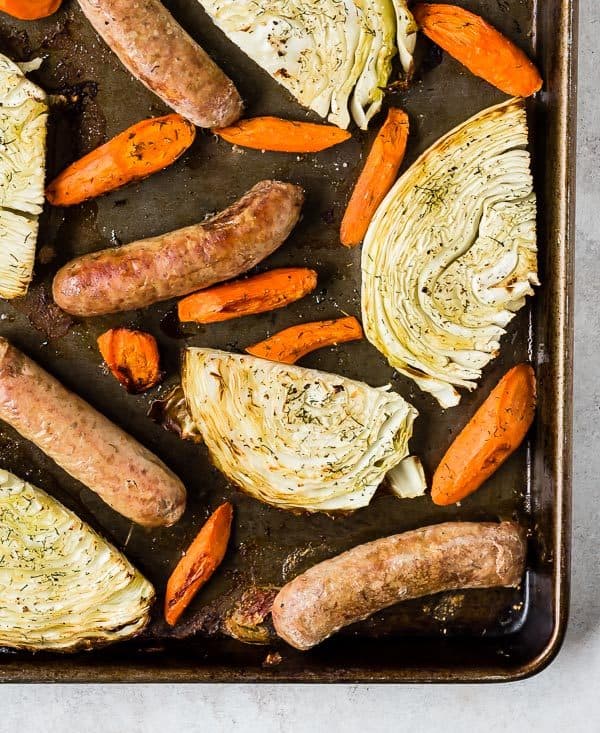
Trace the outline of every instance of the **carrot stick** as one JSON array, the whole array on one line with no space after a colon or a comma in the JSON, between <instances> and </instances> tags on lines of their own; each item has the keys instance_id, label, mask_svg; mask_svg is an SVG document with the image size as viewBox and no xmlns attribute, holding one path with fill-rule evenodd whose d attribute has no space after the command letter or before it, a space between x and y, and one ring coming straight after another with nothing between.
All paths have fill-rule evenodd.
<instances>
[{"instance_id":1,"label":"carrot stick","mask_svg":"<svg viewBox=\"0 0 600 733\"><path fill-rule=\"evenodd\" d=\"M4 12L16 18L23 20L34 20L48 17L58 10L61 4L62 0L0 0L0 11Z\"/></svg>"},{"instance_id":2,"label":"carrot stick","mask_svg":"<svg viewBox=\"0 0 600 733\"><path fill-rule=\"evenodd\" d=\"M317 272L307 268L279 268L244 279L230 282L201 291L184 298L178 303L178 317L181 322L194 322L205 324L224 321L244 316L266 312L283 307L305 296L317 286Z\"/></svg>"},{"instance_id":3,"label":"carrot stick","mask_svg":"<svg viewBox=\"0 0 600 733\"><path fill-rule=\"evenodd\" d=\"M216 509L203 526L183 557L179 562L169 578L166 589L164 610L165 620L170 626L174 626L198 590L208 581L222 561L225 555L230 535L233 512L232 506L229 502L225 502Z\"/></svg>"},{"instance_id":4,"label":"carrot stick","mask_svg":"<svg viewBox=\"0 0 600 733\"><path fill-rule=\"evenodd\" d=\"M409 122L407 114L399 109L391 108L374 142L347 206L341 226L340 237L342 244L348 247L356 246L363 240L371 220L379 205L394 183L405 154L409 131Z\"/></svg>"},{"instance_id":5,"label":"carrot stick","mask_svg":"<svg viewBox=\"0 0 600 733\"><path fill-rule=\"evenodd\" d=\"M340 318L301 324L283 330L269 338L245 349L247 353L266 359L284 363L293 364L307 354L320 348L346 342L362 339L364 335L359 321L353 317Z\"/></svg>"},{"instance_id":6,"label":"carrot stick","mask_svg":"<svg viewBox=\"0 0 600 733\"><path fill-rule=\"evenodd\" d=\"M287 120L268 116L242 120L231 126L213 130L214 133L230 143L249 148L279 152L300 153L318 152L343 142L351 137L350 133L335 126Z\"/></svg>"},{"instance_id":7,"label":"carrot stick","mask_svg":"<svg viewBox=\"0 0 600 733\"><path fill-rule=\"evenodd\" d=\"M70 206L119 188L131 182L140 180L172 164L193 142L196 134L194 125L176 113L162 117L147 119L135 124L68 167L49 184L46 190L46 197L51 204L58 206Z\"/></svg>"},{"instance_id":8,"label":"carrot stick","mask_svg":"<svg viewBox=\"0 0 600 733\"><path fill-rule=\"evenodd\" d=\"M449 505L455 503L477 490L521 444L533 421L536 401L536 383L533 369L528 364L519 364L506 373L449 448L434 474L431 495L435 505Z\"/></svg>"},{"instance_id":9,"label":"carrot stick","mask_svg":"<svg viewBox=\"0 0 600 733\"><path fill-rule=\"evenodd\" d=\"M159 352L156 340L152 335L144 332L125 328L117 328L106 331L98 337L97 342L101 354L111 372L124 387L131 393L140 393L150 388L158 383L162 376L159 365Z\"/></svg>"},{"instance_id":10,"label":"carrot stick","mask_svg":"<svg viewBox=\"0 0 600 733\"><path fill-rule=\"evenodd\" d=\"M411 10L423 33L472 72L511 96L528 97L541 89L543 81L536 67L520 49L498 31L479 16L455 5L432 3L419 3Z\"/></svg>"}]
</instances>

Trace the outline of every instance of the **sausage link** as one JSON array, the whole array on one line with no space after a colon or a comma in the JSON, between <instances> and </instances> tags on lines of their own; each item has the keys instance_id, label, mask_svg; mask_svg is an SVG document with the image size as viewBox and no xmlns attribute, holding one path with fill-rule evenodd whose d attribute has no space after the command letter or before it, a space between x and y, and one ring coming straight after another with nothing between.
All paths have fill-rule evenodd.
<instances>
[{"instance_id":1,"label":"sausage link","mask_svg":"<svg viewBox=\"0 0 600 733\"><path fill-rule=\"evenodd\" d=\"M180 26L160 1L153 0L79 0L80 7L97 32L132 74L174 110L200 127L223 127L233 123L241 116L243 104L234 84L195 41Z\"/></svg>"},{"instance_id":2,"label":"sausage link","mask_svg":"<svg viewBox=\"0 0 600 733\"><path fill-rule=\"evenodd\" d=\"M236 203L207 221L166 234L131 243L122 247L106 249L77 258L60 269L54 278L53 291L54 300L64 311L77 316L92 316L144 307L155 302L185 295L238 275L254 267L283 243L298 220L303 200L301 187L276 181L263 181L257 184Z\"/></svg>"},{"instance_id":3,"label":"sausage link","mask_svg":"<svg viewBox=\"0 0 600 733\"><path fill-rule=\"evenodd\" d=\"M158 458L76 395L66 389L53 377L0 336L0 418L41 449L68 473L96 493L117 512L144 526L170 526L178 520L185 509L186 492L182 483Z\"/></svg>"},{"instance_id":4,"label":"sausage link","mask_svg":"<svg viewBox=\"0 0 600 733\"><path fill-rule=\"evenodd\" d=\"M272 614L276 633L292 646L300 650L310 649L344 626L366 618L376 612L398 602L440 592L463 589L518 586L524 572L526 545L524 532L513 522L490 523L448 522L392 536L361 545L311 568L283 587L274 600Z\"/></svg>"}]
</instances>

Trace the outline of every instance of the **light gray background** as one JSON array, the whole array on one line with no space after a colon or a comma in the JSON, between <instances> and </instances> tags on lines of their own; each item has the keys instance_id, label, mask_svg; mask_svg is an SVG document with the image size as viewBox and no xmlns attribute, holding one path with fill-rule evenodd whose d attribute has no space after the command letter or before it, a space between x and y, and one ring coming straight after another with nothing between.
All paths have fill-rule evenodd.
<instances>
[{"instance_id":1,"label":"light gray background","mask_svg":"<svg viewBox=\"0 0 600 733\"><path fill-rule=\"evenodd\" d=\"M325 727L343 733L415 729L418 733L440 729L447 733L467 731L481 727L486 733L532 731L600 731L600 574L599 570L600 434L600 197L600 97L598 87L600 53L597 49L600 32L600 1L580 0L579 99L575 387L574 547L571 620L566 642L557 660L546 671L532 680L506 685L482 686L244 686L240 685L104 686L0 686L0 732L89 733L216 732L311 733Z\"/></svg>"}]
</instances>

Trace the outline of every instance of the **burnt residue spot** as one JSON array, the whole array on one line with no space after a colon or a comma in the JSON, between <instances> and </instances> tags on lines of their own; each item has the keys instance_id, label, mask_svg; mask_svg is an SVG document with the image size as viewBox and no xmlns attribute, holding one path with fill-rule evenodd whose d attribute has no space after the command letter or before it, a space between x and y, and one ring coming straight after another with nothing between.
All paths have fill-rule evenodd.
<instances>
[{"instance_id":1,"label":"burnt residue spot","mask_svg":"<svg viewBox=\"0 0 600 733\"><path fill-rule=\"evenodd\" d=\"M163 317L160 322L160 327L164 334L170 338L175 339L185 339L186 335L178 318L176 310L170 309Z\"/></svg>"},{"instance_id":2,"label":"burnt residue spot","mask_svg":"<svg viewBox=\"0 0 600 733\"><path fill-rule=\"evenodd\" d=\"M322 212L321 213L321 218L324 223L328 225L334 224L335 220L334 209L332 207Z\"/></svg>"},{"instance_id":3,"label":"burnt residue spot","mask_svg":"<svg viewBox=\"0 0 600 733\"><path fill-rule=\"evenodd\" d=\"M70 107L71 111L77 112L81 112L84 104L88 100L93 100L97 96L98 90L98 84L94 81L87 80L76 84L64 84L60 86L55 90L57 94L63 96Z\"/></svg>"},{"instance_id":4,"label":"burnt residue spot","mask_svg":"<svg viewBox=\"0 0 600 733\"><path fill-rule=\"evenodd\" d=\"M12 304L15 309L25 314L32 326L43 334L49 339L57 339L66 335L74 323L73 319L56 305L52 297L50 281L42 282L31 286L26 296L12 300Z\"/></svg>"},{"instance_id":5,"label":"burnt residue spot","mask_svg":"<svg viewBox=\"0 0 600 733\"><path fill-rule=\"evenodd\" d=\"M427 73L434 69L442 63L443 57L443 50L436 44L430 41L426 50L423 56L420 66L420 73L423 74Z\"/></svg>"},{"instance_id":6,"label":"burnt residue spot","mask_svg":"<svg viewBox=\"0 0 600 733\"><path fill-rule=\"evenodd\" d=\"M23 29L19 29L12 27L4 28L0 44L0 51L14 60L19 61L29 60L32 56L33 52L32 45L30 41L28 33Z\"/></svg>"},{"instance_id":7,"label":"burnt residue spot","mask_svg":"<svg viewBox=\"0 0 600 733\"><path fill-rule=\"evenodd\" d=\"M47 265L51 263L56 257L56 251L54 247L50 245L46 244L40 247L37 254L37 258L38 262L42 265Z\"/></svg>"}]
</instances>

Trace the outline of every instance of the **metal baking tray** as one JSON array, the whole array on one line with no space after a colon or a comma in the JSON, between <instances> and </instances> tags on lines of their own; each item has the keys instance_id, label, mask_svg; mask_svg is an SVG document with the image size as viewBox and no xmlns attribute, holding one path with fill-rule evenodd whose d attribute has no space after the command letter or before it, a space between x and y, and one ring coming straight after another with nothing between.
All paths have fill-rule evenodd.
<instances>
[{"instance_id":1,"label":"metal baking tray","mask_svg":"<svg viewBox=\"0 0 600 733\"><path fill-rule=\"evenodd\" d=\"M126 644L72 656L0 652L0 681L212 681L427 682L515 680L536 673L552 660L561 645L568 615L571 453L571 403L576 0L461 0L460 4L482 14L537 59L546 82L543 92L529 102L533 159L539 206L540 291L511 325L499 358L487 368L479 390L463 396L460 407L445 411L392 369L367 342L319 351L302 363L379 385L389 382L421 411L411 449L423 457L429 476L449 443L501 375L515 361L531 359L539 379L539 410L530 439L481 490L455 507L436 508L428 497L402 502L389 495L377 496L369 507L347 517L301 516L268 507L238 492L212 467L202 446L184 443L146 417L150 402L178 379L180 347L189 344L238 350L296 321L359 313L359 249L347 250L338 244L339 223L348 196L375 131L354 134L352 141L319 155L301 156L238 150L200 130L193 147L174 166L141 183L68 210L46 210L42 222L34 286L25 300L0 304L0 331L65 383L159 455L185 481L190 497L185 516L175 527L151 532L130 524L7 427L0 431L0 465L46 489L98 528L145 573L161 594L171 569L211 509L227 497L235 506L235 531L223 568L195 600L189 613L200 630L188 639L168 639L156 620L144 636ZM173 301L139 311L85 320L70 325L49 304L48 286L57 268L75 255L188 225L229 204L258 180L274 177L302 184L308 193L303 219L286 244L257 269L286 265L313 265L320 273L318 293L281 311L222 324L177 328ZM249 585L277 585L320 560L370 539L450 519L485 520L514 517L531 528L527 575L521 588L450 594L403 603L350 628L308 653L296 652L282 643L269 647L243 645L218 632L219 607ZM19 60L42 56L46 63L33 77L48 90L69 95L73 102L53 114L50 141L49 175L140 118L166 112L159 100L132 79L87 23L74 0L67 0L54 18L28 24L0 18L0 50ZM412 126L406 164L446 131L504 96L420 39L418 72L410 89L386 97L408 111ZM301 119L311 117L211 25L196 0L169 0L164 4L234 79L246 101L248 115L269 113ZM158 336L167 375L166 386L143 396L129 396L103 370L94 339L107 328L120 325L139 327ZM277 649L282 656L279 665L264 664L267 653Z\"/></svg>"}]
</instances>

